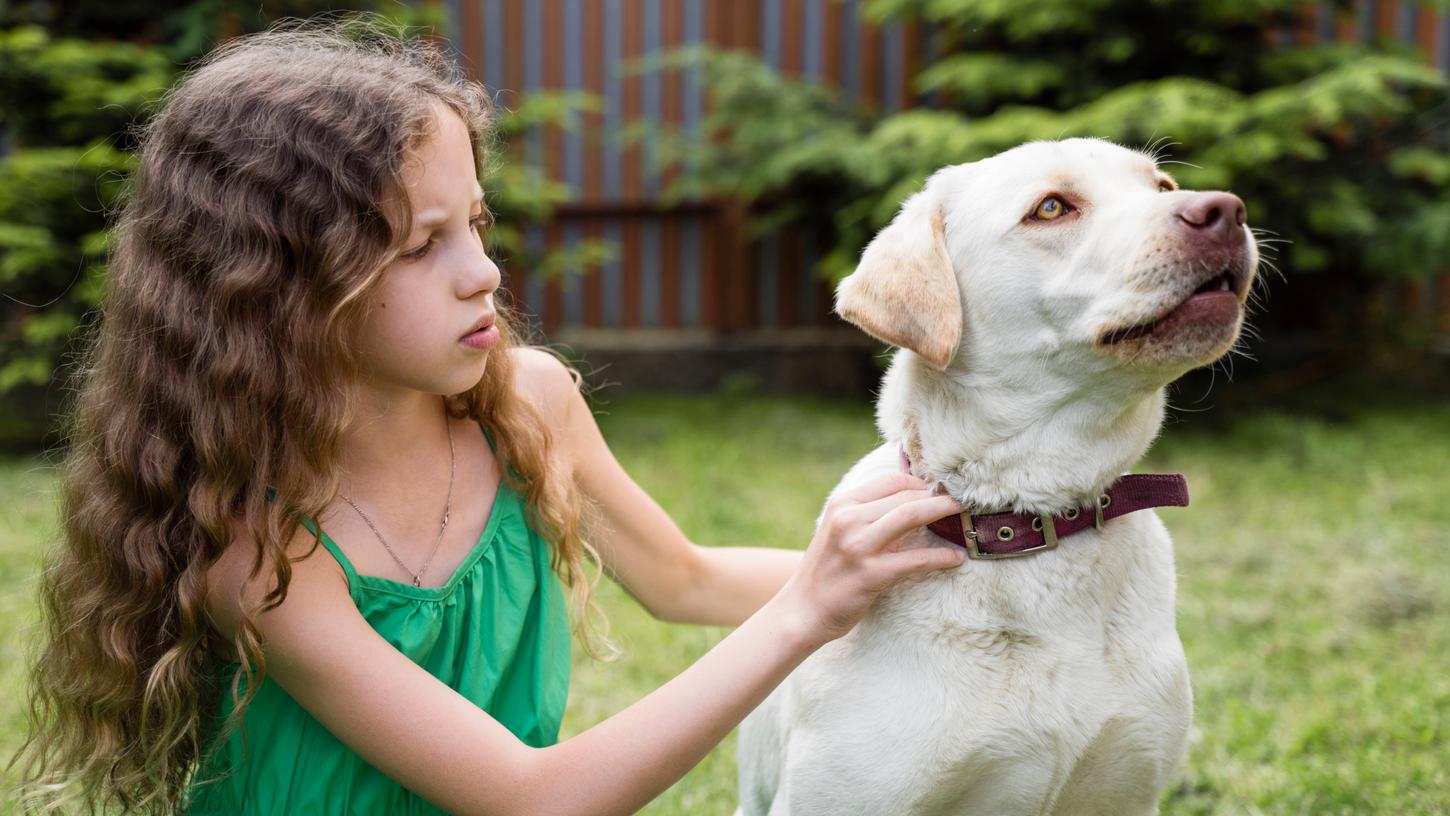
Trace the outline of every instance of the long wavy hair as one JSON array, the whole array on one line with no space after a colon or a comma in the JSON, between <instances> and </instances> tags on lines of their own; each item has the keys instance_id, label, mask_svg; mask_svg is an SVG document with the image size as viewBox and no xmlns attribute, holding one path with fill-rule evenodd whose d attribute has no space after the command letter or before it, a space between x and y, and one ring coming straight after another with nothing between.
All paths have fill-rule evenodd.
<instances>
[{"instance_id":1,"label":"long wavy hair","mask_svg":"<svg viewBox=\"0 0 1450 816\"><path fill-rule=\"evenodd\" d=\"M95 341L82 356L65 434L60 541L47 557L41 584L42 636L30 676L29 735L8 766L21 765L19 799L25 811L52 812L77 803L85 808L174 813L206 752L220 691L206 680L224 654L244 668L247 682L223 733L237 725L266 670L255 619L287 595L292 570L284 553L299 531L299 516L315 518L337 497L340 438L356 411L350 386L360 372L353 339L383 269L407 239L412 216L401 174L404 158L434 127L434 106L441 101L466 122L481 177L492 156L492 101L433 41L396 36L369 15L294 21L221 44L171 89L139 136L138 164L111 235L110 276ZM525 326L502 289L495 301L502 340L491 352L485 376L472 389L443 398L452 416L473 418L493 431L509 485L524 494L531 524L552 543L552 565L570 591L576 629L589 649L590 588L584 502L576 484L552 468L548 425L516 390L509 348L522 344ZM275 563L275 588L246 617L229 643L210 628L204 604L208 567L240 536L256 542L252 575ZM267 501L269 487L286 501Z\"/></svg>"}]
</instances>

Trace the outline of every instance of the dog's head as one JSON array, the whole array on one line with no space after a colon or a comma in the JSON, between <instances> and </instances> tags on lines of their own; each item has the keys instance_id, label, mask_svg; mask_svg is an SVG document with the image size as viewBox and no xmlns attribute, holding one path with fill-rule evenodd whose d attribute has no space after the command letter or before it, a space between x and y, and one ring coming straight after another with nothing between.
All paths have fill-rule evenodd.
<instances>
[{"instance_id":1,"label":"dog's head","mask_svg":"<svg viewBox=\"0 0 1450 816\"><path fill-rule=\"evenodd\" d=\"M1259 255L1240 199L1226 192L1185 192L1145 154L1092 138L1030 143L981 161L943 168L931 176L923 190L907 199L895 219L869 243L856 270L838 285L835 311L880 340L911 350L937 368L998 366L1029 358L1082 375L1115 370L1161 385L1191 368L1217 360L1238 338Z\"/></svg>"}]
</instances>

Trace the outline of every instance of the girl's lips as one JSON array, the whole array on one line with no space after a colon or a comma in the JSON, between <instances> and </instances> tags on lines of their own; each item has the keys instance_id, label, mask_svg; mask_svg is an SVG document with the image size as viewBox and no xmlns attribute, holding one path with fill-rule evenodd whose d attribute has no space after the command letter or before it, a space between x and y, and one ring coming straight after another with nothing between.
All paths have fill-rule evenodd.
<instances>
[{"instance_id":1,"label":"girl's lips","mask_svg":"<svg viewBox=\"0 0 1450 816\"><path fill-rule=\"evenodd\" d=\"M491 311L486 313L477 321L472 326L464 335L464 337L489 328L495 325L496 321L496 313Z\"/></svg>"},{"instance_id":2,"label":"girl's lips","mask_svg":"<svg viewBox=\"0 0 1450 816\"><path fill-rule=\"evenodd\" d=\"M497 327L491 324L486 327L463 337L460 342L465 345L477 349L488 349L498 343L500 336Z\"/></svg>"}]
</instances>

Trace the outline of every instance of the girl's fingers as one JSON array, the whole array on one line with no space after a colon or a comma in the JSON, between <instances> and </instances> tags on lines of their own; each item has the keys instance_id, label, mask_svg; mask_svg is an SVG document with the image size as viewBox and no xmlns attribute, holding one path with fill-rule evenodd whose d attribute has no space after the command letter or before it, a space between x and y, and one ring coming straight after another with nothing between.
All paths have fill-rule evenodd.
<instances>
[{"instance_id":1,"label":"girl's fingers","mask_svg":"<svg viewBox=\"0 0 1450 816\"><path fill-rule=\"evenodd\" d=\"M965 550L954 545L944 546L935 546L912 549L884 556L882 561L886 568L893 576L893 580L908 575L958 567L962 564L965 558Z\"/></svg>"},{"instance_id":2,"label":"girl's fingers","mask_svg":"<svg viewBox=\"0 0 1450 816\"><path fill-rule=\"evenodd\" d=\"M954 499L945 495L936 495L925 498L920 498L902 503L885 513L882 517L871 524L870 528L875 545L872 549L881 549L913 529L924 526L935 520L963 511L964 507Z\"/></svg>"},{"instance_id":3,"label":"girl's fingers","mask_svg":"<svg viewBox=\"0 0 1450 816\"><path fill-rule=\"evenodd\" d=\"M902 472L890 472L873 478L838 493L832 500L858 504L871 502L904 490L919 490L928 488L927 482L910 474Z\"/></svg>"},{"instance_id":4,"label":"girl's fingers","mask_svg":"<svg viewBox=\"0 0 1450 816\"><path fill-rule=\"evenodd\" d=\"M852 513L869 522L875 522L897 507L908 502L930 498L936 495L929 489L905 489L868 502L862 503L850 509Z\"/></svg>"}]
</instances>

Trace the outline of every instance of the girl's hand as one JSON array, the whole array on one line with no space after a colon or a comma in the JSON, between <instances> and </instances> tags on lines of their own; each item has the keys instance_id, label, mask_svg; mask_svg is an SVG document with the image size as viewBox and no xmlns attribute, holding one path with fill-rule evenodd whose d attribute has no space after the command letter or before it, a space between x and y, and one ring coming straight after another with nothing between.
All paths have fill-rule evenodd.
<instances>
[{"instance_id":1,"label":"girl's hand","mask_svg":"<svg viewBox=\"0 0 1450 816\"><path fill-rule=\"evenodd\" d=\"M807 639L822 644L847 633L863 616L880 591L907 575L960 566L966 554L956 546L900 549L902 536L939 518L964 510L963 506L949 496L932 494L923 480L906 473L890 473L856 486L828 500L825 512L799 567L775 599L795 610L806 627Z\"/></svg>"}]
</instances>

